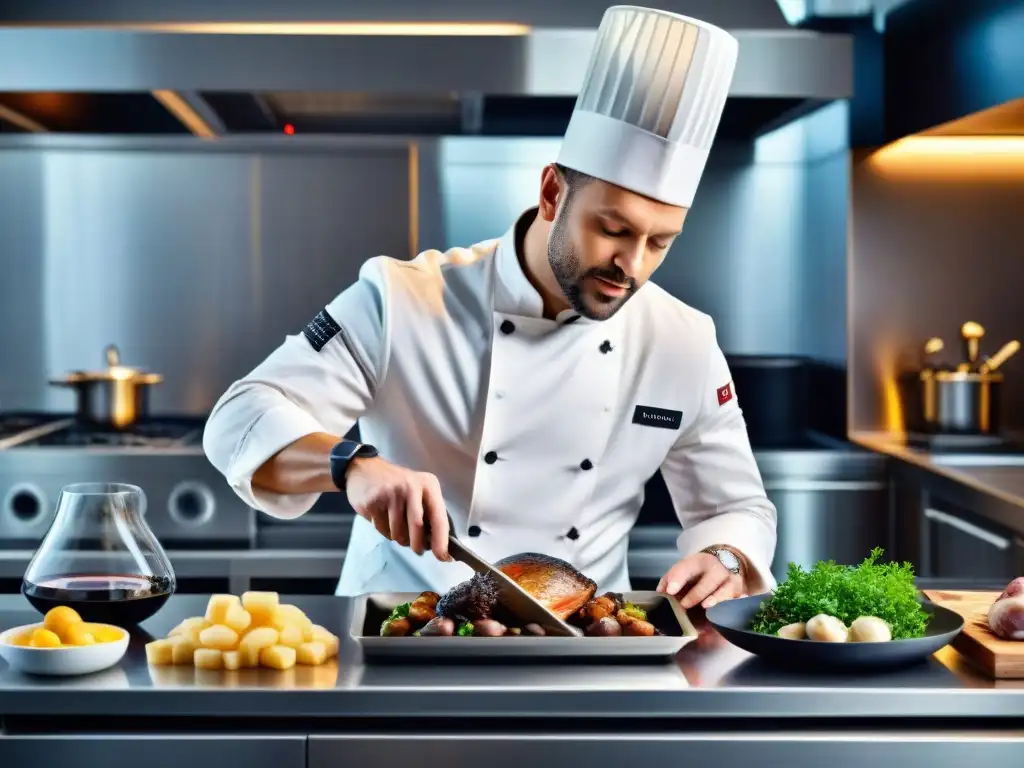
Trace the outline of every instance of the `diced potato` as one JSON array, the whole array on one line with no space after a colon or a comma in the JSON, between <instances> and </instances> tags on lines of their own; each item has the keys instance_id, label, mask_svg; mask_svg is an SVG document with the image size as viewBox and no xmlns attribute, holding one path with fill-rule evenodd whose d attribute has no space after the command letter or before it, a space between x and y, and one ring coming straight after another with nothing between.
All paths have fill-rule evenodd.
<instances>
[{"instance_id":1,"label":"diced potato","mask_svg":"<svg viewBox=\"0 0 1024 768\"><path fill-rule=\"evenodd\" d=\"M197 648L194 652L193 660L194 666L198 669L205 669L214 670L223 668L222 653L220 650L209 648Z\"/></svg>"},{"instance_id":2,"label":"diced potato","mask_svg":"<svg viewBox=\"0 0 1024 768\"><path fill-rule=\"evenodd\" d=\"M290 647L295 648L302 644L304 640L303 633L303 628L298 625L293 624L284 626L281 630L279 634L278 644Z\"/></svg>"},{"instance_id":3,"label":"diced potato","mask_svg":"<svg viewBox=\"0 0 1024 768\"><path fill-rule=\"evenodd\" d=\"M242 607L252 616L252 626L268 626L272 625L275 611L279 604L279 595L275 592L268 592L251 591L243 593L241 600Z\"/></svg>"},{"instance_id":4,"label":"diced potato","mask_svg":"<svg viewBox=\"0 0 1024 768\"><path fill-rule=\"evenodd\" d=\"M145 649L148 663L155 666L169 666L174 664L173 651L175 645L174 641L167 639L159 639L146 644Z\"/></svg>"},{"instance_id":5,"label":"diced potato","mask_svg":"<svg viewBox=\"0 0 1024 768\"><path fill-rule=\"evenodd\" d=\"M259 665L261 649L277 644L279 636L277 630L269 627L262 627L250 631L241 640L238 647L243 665L249 667L255 667Z\"/></svg>"},{"instance_id":6,"label":"diced potato","mask_svg":"<svg viewBox=\"0 0 1024 768\"><path fill-rule=\"evenodd\" d=\"M169 636L183 635L190 638L195 644L199 645L199 633L213 624L206 617L192 617L184 620L170 631Z\"/></svg>"},{"instance_id":7,"label":"diced potato","mask_svg":"<svg viewBox=\"0 0 1024 768\"><path fill-rule=\"evenodd\" d=\"M30 646L40 648L53 648L60 647L61 643L61 639L56 632L45 628L37 628L33 630L29 643Z\"/></svg>"},{"instance_id":8,"label":"diced potato","mask_svg":"<svg viewBox=\"0 0 1024 768\"><path fill-rule=\"evenodd\" d=\"M212 625L225 624L228 612L233 605L240 605L240 597L229 594L216 594L211 596L209 600L205 617Z\"/></svg>"},{"instance_id":9,"label":"diced potato","mask_svg":"<svg viewBox=\"0 0 1024 768\"><path fill-rule=\"evenodd\" d=\"M222 663L225 670L238 670L241 666L241 655L240 651L234 650L232 651L223 651L221 654Z\"/></svg>"},{"instance_id":10,"label":"diced potato","mask_svg":"<svg viewBox=\"0 0 1024 768\"><path fill-rule=\"evenodd\" d=\"M311 666L318 666L324 663L328 659L327 647L321 642L310 642L299 645L296 649L296 659L299 664Z\"/></svg>"},{"instance_id":11,"label":"diced potato","mask_svg":"<svg viewBox=\"0 0 1024 768\"><path fill-rule=\"evenodd\" d=\"M325 628L319 625L313 625L312 632L313 642L320 642L324 644L327 649L328 657L332 657L337 656L339 650L340 640L338 637Z\"/></svg>"},{"instance_id":12,"label":"diced potato","mask_svg":"<svg viewBox=\"0 0 1024 768\"><path fill-rule=\"evenodd\" d=\"M124 636L124 631L115 627L92 623L83 622L81 626L91 633L97 642L102 643L120 641Z\"/></svg>"},{"instance_id":13,"label":"diced potato","mask_svg":"<svg viewBox=\"0 0 1024 768\"><path fill-rule=\"evenodd\" d=\"M259 657L260 665L279 670L286 670L294 667L296 660L296 650L290 647L281 645L272 645L261 650Z\"/></svg>"},{"instance_id":14,"label":"diced potato","mask_svg":"<svg viewBox=\"0 0 1024 768\"><path fill-rule=\"evenodd\" d=\"M76 646L83 646L96 644L97 640L93 634L86 627L83 621L66 627L62 636L62 639L66 644Z\"/></svg>"},{"instance_id":15,"label":"diced potato","mask_svg":"<svg viewBox=\"0 0 1024 768\"><path fill-rule=\"evenodd\" d=\"M302 626L303 636L303 642L313 642L315 639L314 635L315 633L315 625L311 624Z\"/></svg>"},{"instance_id":16,"label":"diced potato","mask_svg":"<svg viewBox=\"0 0 1024 768\"><path fill-rule=\"evenodd\" d=\"M297 625L301 628L313 624L302 611L294 605L283 604L278 606L275 610L272 622L272 626L279 630L283 630L286 626Z\"/></svg>"},{"instance_id":17,"label":"diced potato","mask_svg":"<svg viewBox=\"0 0 1024 768\"><path fill-rule=\"evenodd\" d=\"M205 629L200 632L199 637L200 645L205 648L221 650L233 650L238 647L239 639L238 633L228 626L221 624L216 624Z\"/></svg>"},{"instance_id":18,"label":"diced potato","mask_svg":"<svg viewBox=\"0 0 1024 768\"><path fill-rule=\"evenodd\" d=\"M175 666L183 666L192 665L194 653L197 645L188 638L181 636L177 636L169 640L173 643L172 650L172 661Z\"/></svg>"},{"instance_id":19,"label":"diced potato","mask_svg":"<svg viewBox=\"0 0 1024 768\"><path fill-rule=\"evenodd\" d=\"M78 613L72 608L65 606L58 606L49 610L44 616L43 627L57 635L58 637L63 638L68 627L74 624L82 623L82 619Z\"/></svg>"},{"instance_id":20,"label":"diced potato","mask_svg":"<svg viewBox=\"0 0 1024 768\"><path fill-rule=\"evenodd\" d=\"M251 614L247 611L239 604L230 606L225 618L224 624L239 633L247 629L251 623Z\"/></svg>"}]
</instances>

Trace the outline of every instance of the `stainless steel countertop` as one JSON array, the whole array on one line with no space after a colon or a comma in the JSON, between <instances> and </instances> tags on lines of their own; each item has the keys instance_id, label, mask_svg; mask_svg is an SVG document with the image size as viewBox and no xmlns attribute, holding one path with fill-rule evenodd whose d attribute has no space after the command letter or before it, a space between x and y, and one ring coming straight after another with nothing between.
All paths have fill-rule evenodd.
<instances>
[{"instance_id":1,"label":"stainless steel countertop","mask_svg":"<svg viewBox=\"0 0 1024 768\"><path fill-rule=\"evenodd\" d=\"M116 668L83 678L59 679L35 678L15 673L0 660L0 716L121 716L161 718L184 716L298 718L400 717L548 718L579 719L683 717L705 721L807 718L909 721L913 718L975 719L1024 715L1024 681L995 682L976 675L950 647L915 668L881 674L851 677L804 674L773 669L709 631L685 648L672 662L654 665L503 665L485 666L363 665L358 645L347 636L352 600L329 597L284 597L343 639L338 659L318 668L296 668L283 673L266 670L207 672L186 667L148 667L143 642L162 636L183 617L203 614L207 597L184 595L172 598L161 612L142 626L150 636L135 636L124 660ZM38 615L21 596L0 596L0 628L37 621Z\"/></svg>"},{"instance_id":2,"label":"stainless steel countertop","mask_svg":"<svg viewBox=\"0 0 1024 768\"><path fill-rule=\"evenodd\" d=\"M931 452L907 445L901 435L876 432L857 432L850 435L851 442L896 460L890 465L893 476L897 481L902 477L921 483L930 491L1024 536L1024 455L1005 455L965 450L958 452Z\"/></svg>"}]
</instances>

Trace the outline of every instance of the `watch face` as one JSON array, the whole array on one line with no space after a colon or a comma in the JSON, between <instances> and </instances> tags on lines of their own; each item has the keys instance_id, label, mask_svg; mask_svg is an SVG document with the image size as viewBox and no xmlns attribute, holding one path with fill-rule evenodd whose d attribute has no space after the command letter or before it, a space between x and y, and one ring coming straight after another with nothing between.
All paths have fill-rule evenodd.
<instances>
[{"instance_id":1,"label":"watch face","mask_svg":"<svg viewBox=\"0 0 1024 768\"><path fill-rule=\"evenodd\" d=\"M740 567L740 562L734 553L723 549L717 549L713 553L727 569L735 573L739 571Z\"/></svg>"}]
</instances>

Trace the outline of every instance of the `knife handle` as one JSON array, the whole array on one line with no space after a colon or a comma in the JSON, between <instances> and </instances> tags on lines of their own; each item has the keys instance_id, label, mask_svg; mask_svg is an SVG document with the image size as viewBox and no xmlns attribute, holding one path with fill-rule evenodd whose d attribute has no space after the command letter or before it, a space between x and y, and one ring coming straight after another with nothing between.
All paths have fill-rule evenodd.
<instances>
[{"instance_id":1,"label":"knife handle","mask_svg":"<svg viewBox=\"0 0 1024 768\"><path fill-rule=\"evenodd\" d=\"M432 533L429 519L425 515L424 520L424 529L425 539L427 546L430 546L431 534ZM452 519L450 513L446 513L448 525L448 539L454 538L454 524Z\"/></svg>"}]
</instances>

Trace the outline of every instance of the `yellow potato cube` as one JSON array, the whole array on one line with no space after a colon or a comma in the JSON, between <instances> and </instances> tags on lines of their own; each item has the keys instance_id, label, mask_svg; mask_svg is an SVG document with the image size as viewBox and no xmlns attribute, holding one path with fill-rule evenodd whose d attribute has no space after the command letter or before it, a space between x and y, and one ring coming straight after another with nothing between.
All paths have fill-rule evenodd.
<instances>
[{"instance_id":1,"label":"yellow potato cube","mask_svg":"<svg viewBox=\"0 0 1024 768\"><path fill-rule=\"evenodd\" d=\"M184 620L175 627L169 632L168 636L184 635L192 638L194 642L198 644L198 633L213 624L206 617L192 617Z\"/></svg>"},{"instance_id":2,"label":"yellow potato cube","mask_svg":"<svg viewBox=\"0 0 1024 768\"><path fill-rule=\"evenodd\" d=\"M224 624L229 610L234 605L240 605L240 597L229 594L215 594L210 597L206 611L205 618L212 624Z\"/></svg>"},{"instance_id":3,"label":"yellow potato cube","mask_svg":"<svg viewBox=\"0 0 1024 768\"><path fill-rule=\"evenodd\" d=\"M81 626L87 630L95 639L98 643L116 642L122 639L124 635L124 631L115 627L92 623L83 622Z\"/></svg>"},{"instance_id":4,"label":"yellow potato cube","mask_svg":"<svg viewBox=\"0 0 1024 768\"><path fill-rule=\"evenodd\" d=\"M294 605L283 604L276 607L271 625L280 630L289 625L296 625L304 627L312 623L304 613Z\"/></svg>"},{"instance_id":5,"label":"yellow potato cube","mask_svg":"<svg viewBox=\"0 0 1024 768\"><path fill-rule=\"evenodd\" d=\"M310 642L299 645L296 649L296 659L299 664L311 666L318 666L324 663L328 659L327 647L321 642Z\"/></svg>"},{"instance_id":6,"label":"yellow potato cube","mask_svg":"<svg viewBox=\"0 0 1024 768\"><path fill-rule=\"evenodd\" d=\"M319 625L313 625L312 630L312 642L320 642L324 644L327 649L328 657L333 657L337 655L339 650L340 640L338 637L325 628Z\"/></svg>"},{"instance_id":7,"label":"yellow potato cube","mask_svg":"<svg viewBox=\"0 0 1024 768\"><path fill-rule=\"evenodd\" d=\"M168 640L172 643L172 663L177 666L187 666L193 663L194 652L197 646L188 638L181 636L177 636Z\"/></svg>"},{"instance_id":8,"label":"yellow potato cube","mask_svg":"<svg viewBox=\"0 0 1024 768\"><path fill-rule=\"evenodd\" d=\"M63 637L65 632L68 627L74 624L83 623L80 615L72 608L65 606L57 606L46 613L44 617L43 626L46 629L51 631L59 637Z\"/></svg>"},{"instance_id":9,"label":"yellow potato cube","mask_svg":"<svg viewBox=\"0 0 1024 768\"><path fill-rule=\"evenodd\" d=\"M174 641L167 639L159 639L146 644L145 647L147 661L150 665L159 666L168 666L173 665L174 661L173 657Z\"/></svg>"},{"instance_id":10,"label":"yellow potato cube","mask_svg":"<svg viewBox=\"0 0 1024 768\"><path fill-rule=\"evenodd\" d=\"M242 607L252 616L252 626L268 626L272 624L275 611L279 604L279 595L275 592L266 592L251 591L243 593L241 600Z\"/></svg>"},{"instance_id":11,"label":"yellow potato cube","mask_svg":"<svg viewBox=\"0 0 1024 768\"><path fill-rule=\"evenodd\" d=\"M221 653L222 664L225 670L238 670L241 666L241 660L242 662L240 651L235 650L233 651L225 651Z\"/></svg>"},{"instance_id":12,"label":"yellow potato cube","mask_svg":"<svg viewBox=\"0 0 1024 768\"><path fill-rule=\"evenodd\" d=\"M83 646L96 644L97 641L93 633L88 630L84 623L77 623L66 627L62 636L62 641L69 645L76 646Z\"/></svg>"},{"instance_id":13,"label":"yellow potato cube","mask_svg":"<svg viewBox=\"0 0 1024 768\"><path fill-rule=\"evenodd\" d=\"M239 604L233 605L229 609L225 618L224 624L239 633L247 629L251 623L251 614Z\"/></svg>"},{"instance_id":14,"label":"yellow potato cube","mask_svg":"<svg viewBox=\"0 0 1024 768\"><path fill-rule=\"evenodd\" d=\"M260 653L262 649L277 644L279 636L277 630L269 627L261 627L250 631L240 641L238 649L244 666L255 667L259 665Z\"/></svg>"},{"instance_id":15,"label":"yellow potato cube","mask_svg":"<svg viewBox=\"0 0 1024 768\"><path fill-rule=\"evenodd\" d=\"M49 629L41 628L36 628L32 633L29 643L31 647L44 648L55 648L61 646L61 639L55 632Z\"/></svg>"},{"instance_id":16,"label":"yellow potato cube","mask_svg":"<svg viewBox=\"0 0 1024 768\"><path fill-rule=\"evenodd\" d=\"M216 624L201 631L199 635L200 645L205 648L221 650L233 650L238 647L239 639L238 633L228 626L221 624Z\"/></svg>"},{"instance_id":17,"label":"yellow potato cube","mask_svg":"<svg viewBox=\"0 0 1024 768\"><path fill-rule=\"evenodd\" d=\"M287 625L280 630L278 644L294 648L296 648L304 642L303 630L301 626L294 625Z\"/></svg>"},{"instance_id":18,"label":"yellow potato cube","mask_svg":"<svg viewBox=\"0 0 1024 768\"><path fill-rule=\"evenodd\" d=\"M261 650L259 657L260 664L265 667L280 670L288 670L295 666L296 658L296 650L290 647L281 645L272 645Z\"/></svg>"},{"instance_id":19,"label":"yellow potato cube","mask_svg":"<svg viewBox=\"0 0 1024 768\"><path fill-rule=\"evenodd\" d=\"M223 666L221 651L213 648L197 648L194 652L193 661L195 668L212 670L221 669Z\"/></svg>"}]
</instances>

